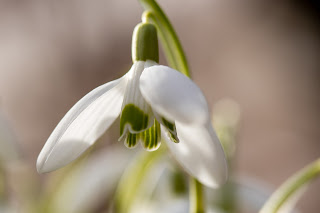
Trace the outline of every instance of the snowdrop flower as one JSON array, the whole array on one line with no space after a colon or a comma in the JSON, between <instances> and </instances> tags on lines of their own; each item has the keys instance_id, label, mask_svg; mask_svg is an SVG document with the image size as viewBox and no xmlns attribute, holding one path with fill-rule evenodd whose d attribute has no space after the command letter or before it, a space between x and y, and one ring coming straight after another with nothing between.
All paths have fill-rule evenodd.
<instances>
[{"instance_id":1,"label":"snowdrop flower","mask_svg":"<svg viewBox=\"0 0 320 213\"><path fill-rule=\"evenodd\" d=\"M93 144L110 126L120 115L120 139L128 148L133 148L140 142L145 149L151 151L155 150L159 147L162 136L173 156L182 166L186 171L207 186L215 187L225 182L227 175L227 167L224 153L219 141L211 124L207 102L199 87L187 77L174 69L164 66L158 65L158 45L156 28L151 24L141 23L134 29L132 50L133 64L130 70L121 78L110 82L96 88L85 96L73 106L56 127L45 144L37 160L37 170L41 173L53 171L66 165L77 158Z\"/></svg>"}]
</instances>

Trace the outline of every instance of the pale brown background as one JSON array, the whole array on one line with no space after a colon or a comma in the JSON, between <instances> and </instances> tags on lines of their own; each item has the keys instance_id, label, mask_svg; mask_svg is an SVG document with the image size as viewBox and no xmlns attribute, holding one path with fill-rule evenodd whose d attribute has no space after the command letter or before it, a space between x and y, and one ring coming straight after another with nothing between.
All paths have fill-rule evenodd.
<instances>
[{"instance_id":1,"label":"pale brown background","mask_svg":"<svg viewBox=\"0 0 320 213\"><path fill-rule=\"evenodd\" d=\"M159 0L172 21L184 47L192 70L193 77L205 94L211 106L220 98L229 97L238 102L242 110L242 118L238 138L238 147L236 168L238 174L251 176L263 181L275 188L294 172L320 156L319 108L320 104L319 88L320 48L318 7L310 1L285 1L247 0L235 1L213 0L186 1L181 0ZM127 0L92 0L54 1L9 0L0 2L0 108L7 116L15 130L29 164L34 166L38 154L47 138L57 123L72 105L89 91L99 85L123 75L131 65L130 50L132 29L139 22L142 10L137 1ZM319 200L320 181L317 180L298 203L298 207L302 212L317 213L320 207ZM162 56L161 62L166 63Z\"/></svg>"}]
</instances>

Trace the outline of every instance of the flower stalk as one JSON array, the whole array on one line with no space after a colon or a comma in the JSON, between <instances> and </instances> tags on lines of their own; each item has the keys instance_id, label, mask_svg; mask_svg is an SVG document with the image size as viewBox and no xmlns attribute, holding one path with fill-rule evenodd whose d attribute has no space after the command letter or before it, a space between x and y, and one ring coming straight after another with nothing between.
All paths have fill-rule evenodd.
<instances>
[{"instance_id":1,"label":"flower stalk","mask_svg":"<svg viewBox=\"0 0 320 213\"><path fill-rule=\"evenodd\" d=\"M184 53L182 46L174 29L169 20L163 11L157 3L153 0L139 0L140 4L142 5L145 10L142 16L143 21L146 22L152 23L156 26L159 33L159 37L162 44L165 55L168 62L169 66L179 71L189 77L190 77L190 72L185 54Z\"/></svg>"},{"instance_id":2,"label":"flower stalk","mask_svg":"<svg viewBox=\"0 0 320 213\"><path fill-rule=\"evenodd\" d=\"M205 204L204 203L205 197L204 199L203 187L201 183L197 180L195 178L191 178L190 181L190 213L203 213L205 212L204 209Z\"/></svg>"}]
</instances>

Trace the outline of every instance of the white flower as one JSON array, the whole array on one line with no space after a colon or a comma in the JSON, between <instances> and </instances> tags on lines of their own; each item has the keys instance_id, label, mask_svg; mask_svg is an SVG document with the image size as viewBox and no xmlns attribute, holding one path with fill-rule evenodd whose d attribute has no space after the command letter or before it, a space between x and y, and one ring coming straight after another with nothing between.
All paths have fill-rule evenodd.
<instances>
[{"instance_id":1,"label":"white flower","mask_svg":"<svg viewBox=\"0 0 320 213\"><path fill-rule=\"evenodd\" d=\"M227 166L223 150L211 124L207 102L200 89L187 77L175 70L165 66L161 66L152 60L140 60L135 60L129 72L120 79L107 83L93 90L73 106L60 122L50 136L37 159L37 170L41 173L53 171L66 165L77 158L93 144L110 126L120 114L120 139L129 148L134 147L140 141L145 149L152 151L160 147L161 135L175 158L185 169L189 173L207 186L215 187L225 182L227 175Z\"/></svg>"}]
</instances>

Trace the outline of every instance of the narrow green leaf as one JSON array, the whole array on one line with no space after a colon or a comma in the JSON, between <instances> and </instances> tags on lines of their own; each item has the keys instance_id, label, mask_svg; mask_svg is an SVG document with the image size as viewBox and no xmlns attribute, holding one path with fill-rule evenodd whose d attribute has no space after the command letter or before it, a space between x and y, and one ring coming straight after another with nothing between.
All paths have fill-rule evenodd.
<instances>
[{"instance_id":1,"label":"narrow green leaf","mask_svg":"<svg viewBox=\"0 0 320 213\"><path fill-rule=\"evenodd\" d=\"M260 213L274 213L278 212L278 210L288 202L290 202L290 198L291 198L303 187L308 183L315 178L320 175L320 159L318 159L292 176L275 191L264 205L260 211Z\"/></svg>"}]
</instances>

